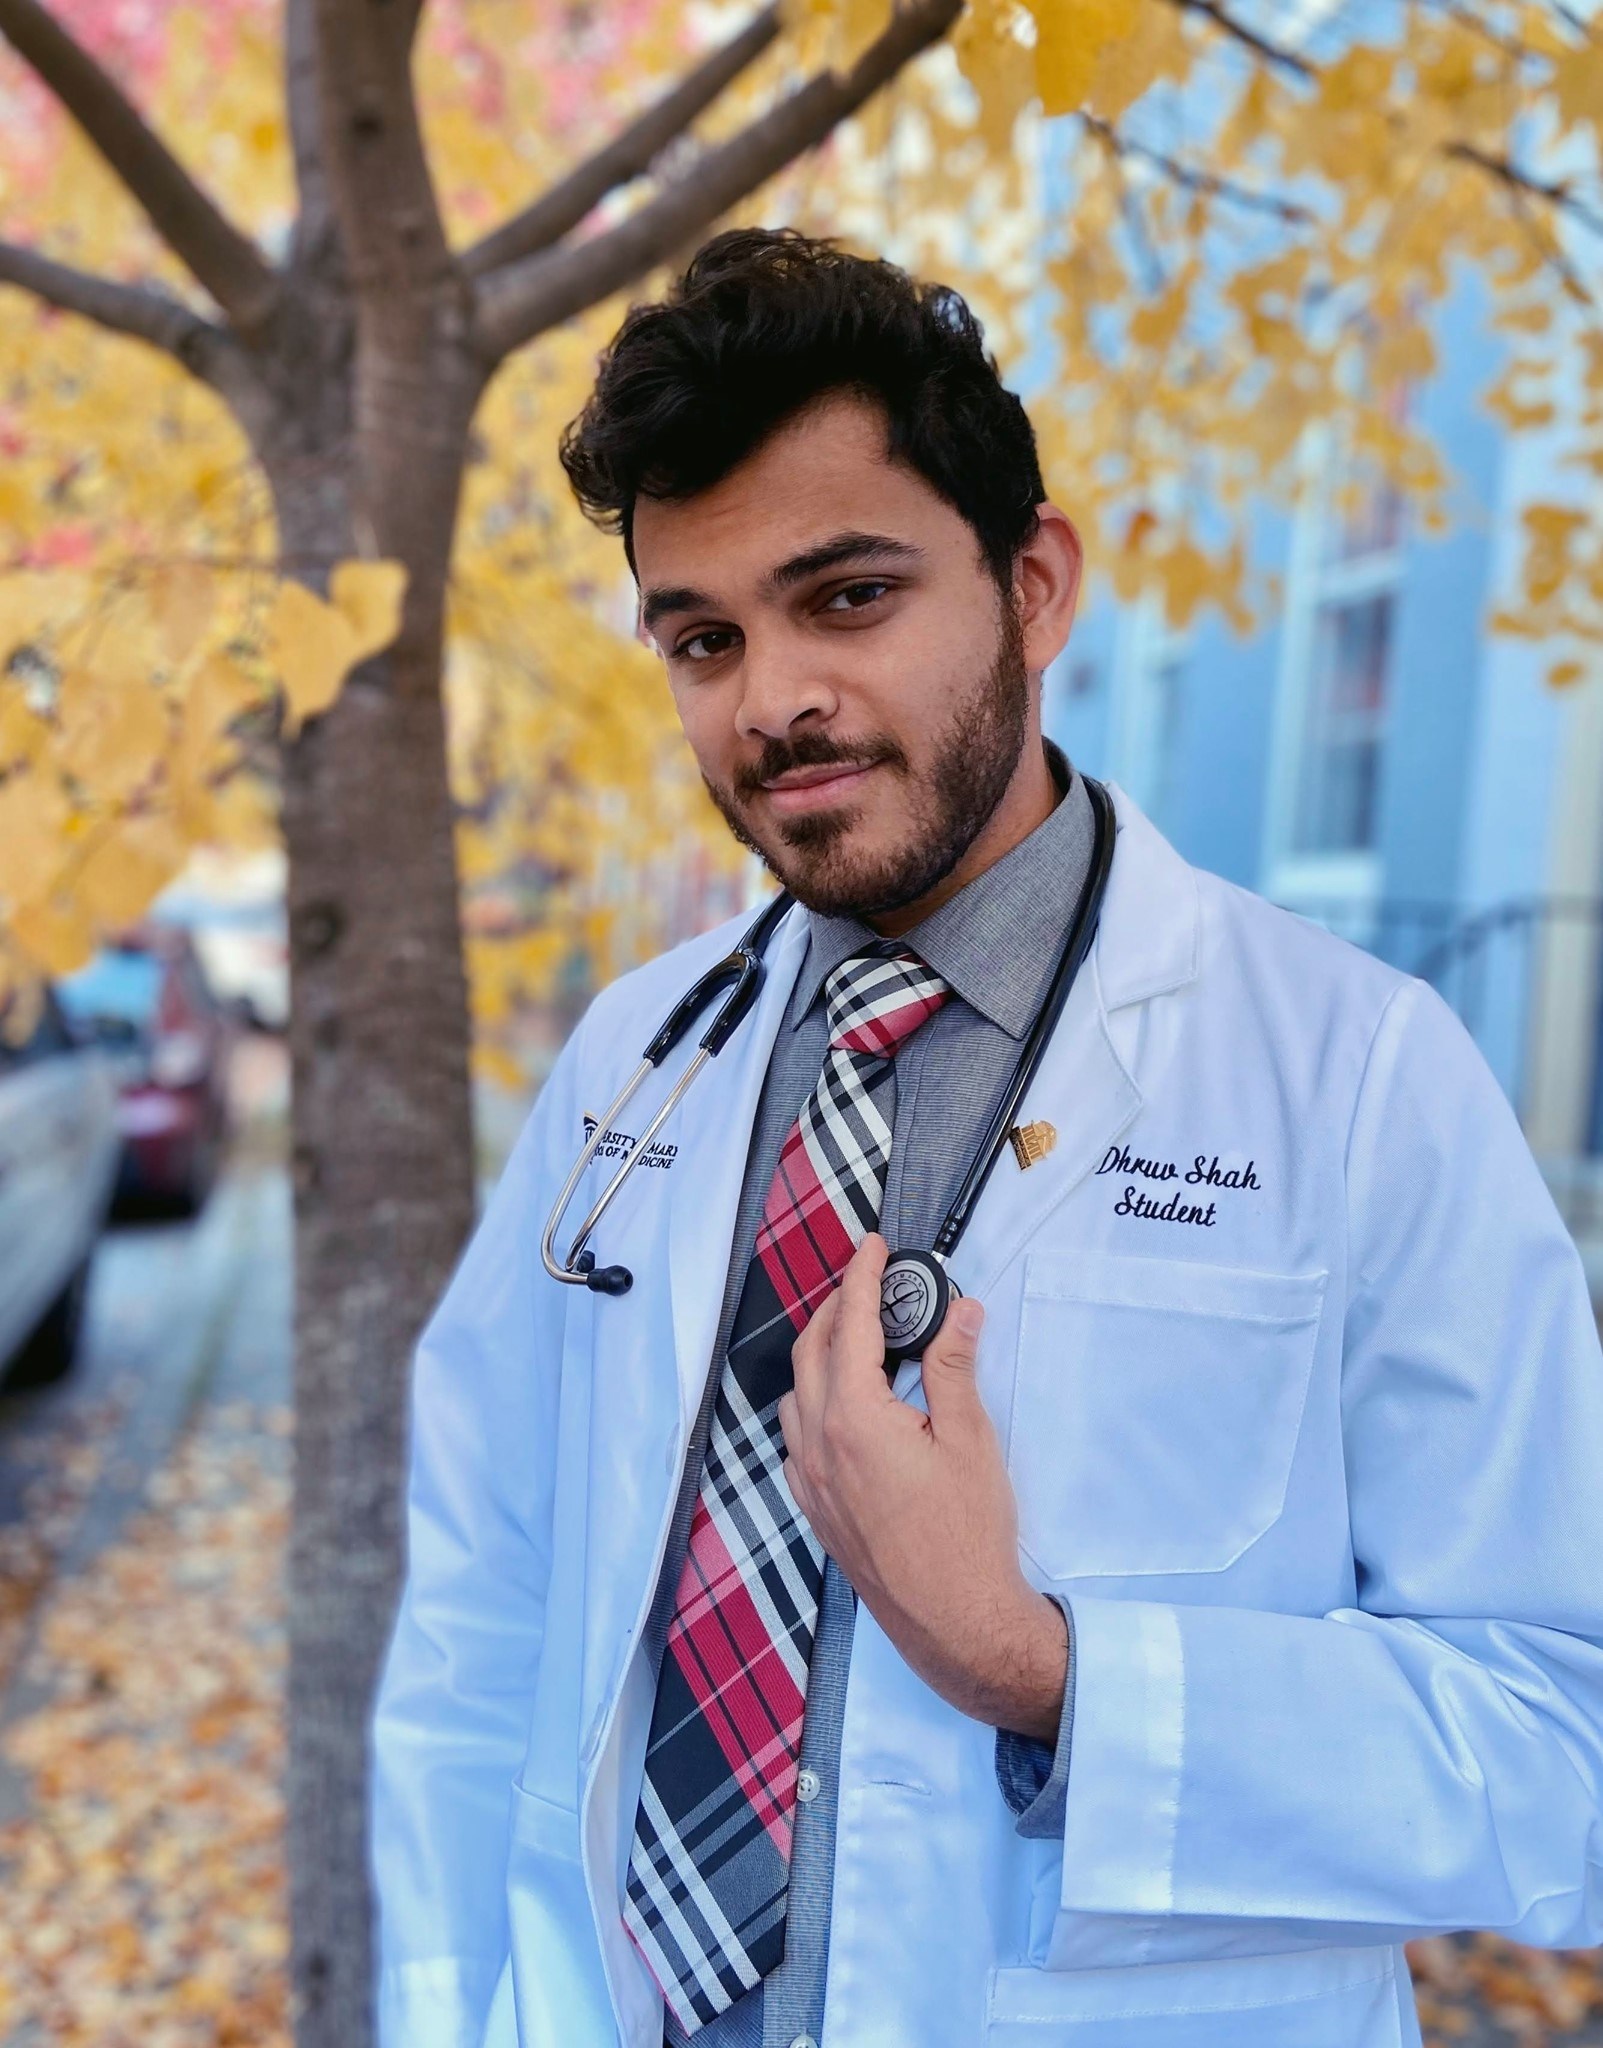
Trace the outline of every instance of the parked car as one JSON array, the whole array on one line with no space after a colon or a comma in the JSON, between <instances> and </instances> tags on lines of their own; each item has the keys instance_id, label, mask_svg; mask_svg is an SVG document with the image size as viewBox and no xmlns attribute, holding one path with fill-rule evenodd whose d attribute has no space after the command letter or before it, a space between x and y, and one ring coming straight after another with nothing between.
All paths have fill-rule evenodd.
<instances>
[{"instance_id":1,"label":"parked car","mask_svg":"<svg viewBox=\"0 0 1603 2048\"><path fill-rule=\"evenodd\" d=\"M187 931L152 922L123 936L59 985L62 1002L79 1030L92 1036L111 1054L120 1090L118 1121L123 1143L117 1195L120 1202L192 1215L203 1205L215 1178L227 1131L227 1070L234 1029L233 1019L210 989Z\"/></svg>"},{"instance_id":2,"label":"parked car","mask_svg":"<svg viewBox=\"0 0 1603 2048\"><path fill-rule=\"evenodd\" d=\"M47 991L36 1025L20 1044L0 1029L0 1382L8 1390L55 1381L70 1369L78 1342L92 1256L110 1204L119 1158L116 1084L106 1054L76 1038L53 993Z\"/></svg>"}]
</instances>

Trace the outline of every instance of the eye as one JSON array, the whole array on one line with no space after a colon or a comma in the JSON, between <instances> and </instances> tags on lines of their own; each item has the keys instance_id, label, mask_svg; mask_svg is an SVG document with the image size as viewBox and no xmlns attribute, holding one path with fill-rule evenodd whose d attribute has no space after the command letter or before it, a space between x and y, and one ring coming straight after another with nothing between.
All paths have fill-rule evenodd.
<instances>
[{"instance_id":1,"label":"eye","mask_svg":"<svg viewBox=\"0 0 1603 2048\"><path fill-rule=\"evenodd\" d=\"M877 579L866 579L853 582L842 587L829 598L822 609L831 612L860 611L878 601L892 586L886 581Z\"/></svg>"},{"instance_id":2,"label":"eye","mask_svg":"<svg viewBox=\"0 0 1603 2048\"><path fill-rule=\"evenodd\" d=\"M676 645L673 651L673 659L700 662L710 660L728 651L739 637L734 628L708 628L691 635Z\"/></svg>"}]
</instances>

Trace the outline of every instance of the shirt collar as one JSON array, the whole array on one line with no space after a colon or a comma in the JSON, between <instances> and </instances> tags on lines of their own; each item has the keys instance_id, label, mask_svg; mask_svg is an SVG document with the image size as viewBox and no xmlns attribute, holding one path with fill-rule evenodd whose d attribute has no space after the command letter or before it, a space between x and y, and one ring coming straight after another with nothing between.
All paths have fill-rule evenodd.
<instances>
[{"instance_id":1,"label":"shirt collar","mask_svg":"<svg viewBox=\"0 0 1603 2048\"><path fill-rule=\"evenodd\" d=\"M1048 761L1063 796L1037 829L896 943L912 948L969 1006L1015 1039L1023 1038L1039 1007L1089 871L1095 821L1083 781L1053 742L1045 741ZM798 983L799 1002L792 1009L793 1029L811 1011L832 971L847 959L885 941L860 919L808 912L809 948Z\"/></svg>"}]
</instances>

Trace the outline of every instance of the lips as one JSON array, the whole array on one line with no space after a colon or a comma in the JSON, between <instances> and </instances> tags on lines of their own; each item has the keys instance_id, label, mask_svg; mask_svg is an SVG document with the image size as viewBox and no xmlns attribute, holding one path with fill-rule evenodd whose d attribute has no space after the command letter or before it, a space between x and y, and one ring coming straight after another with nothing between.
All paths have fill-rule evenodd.
<instances>
[{"instance_id":1,"label":"lips","mask_svg":"<svg viewBox=\"0 0 1603 2048\"><path fill-rule=\"evenodd\" d=\"M835 762L792 772L780 781L762 784L763 792L774 809L784 815L826 808L852 794L877 764Z\"/></svg>"}]
</instances>

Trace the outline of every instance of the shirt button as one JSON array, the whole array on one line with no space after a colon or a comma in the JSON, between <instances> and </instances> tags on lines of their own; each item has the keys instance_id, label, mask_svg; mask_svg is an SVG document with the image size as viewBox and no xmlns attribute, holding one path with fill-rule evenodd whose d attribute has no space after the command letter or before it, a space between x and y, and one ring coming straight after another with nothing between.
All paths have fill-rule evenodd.
<instances>
[{"instance_id":1,"label":"shirt button","mask_svg":"<svg viewBox=\"0 0 1603 2048\"><path fill-rule=\"evenodd\" d=\"M795 2037L789 2044L789 2048L817 2048L817 2042L810 2034L802 2034Z\"/></svg>"},{"instance_id":2,"label":"shirt button","mask_svg":"<svg viewBox=\"0 0 1603 2048\"><path fill-rule=\"evenodd\" d=\"M811 1803L817 1796L821 1788L821 1782L817 1773L810 1769L802 1769L797 1777L797 1799L803 1803ZM791 2048L817 2048L808 2037L798 2037L798 2041L791 2043Z\"/></svg>"}]
</instances>

